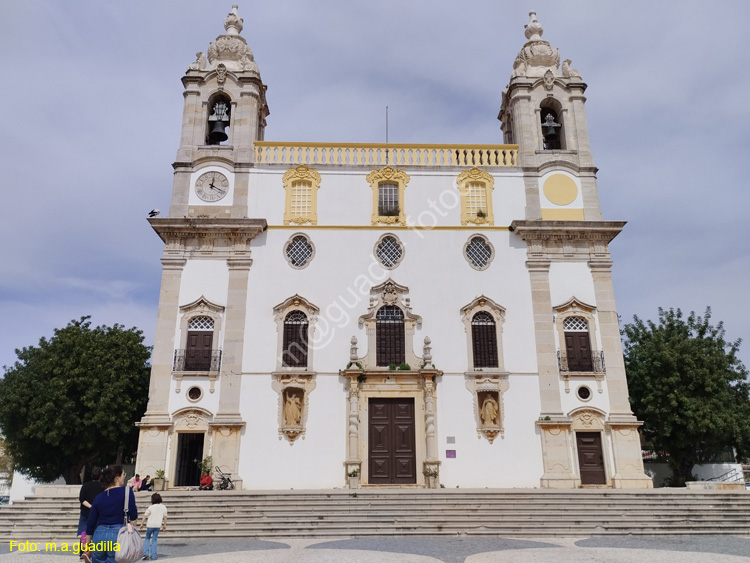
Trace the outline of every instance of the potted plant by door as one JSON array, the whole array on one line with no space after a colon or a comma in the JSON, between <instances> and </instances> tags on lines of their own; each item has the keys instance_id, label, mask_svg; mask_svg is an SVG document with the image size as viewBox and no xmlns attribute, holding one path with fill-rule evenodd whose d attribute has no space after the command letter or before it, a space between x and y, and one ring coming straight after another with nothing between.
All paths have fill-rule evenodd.
<instances>
[{"instance_id":1,"label":"potted plant by door","mask_svg":"<svg viewBox=\"0 0 750 563\"><path fill-rule=\"evenodd\" d=\"M154 477L153 482L153 491L164 491L166 482L165 477L165 470L157 470Z\"/></svg>"},{"instance_id":2,"label":"potted plant by door","mask_svg":"<svg viewBox=\"0 0 750 563\"><path fill-rule=\"evenodd\" d=\"M349 485L349 488L354 489L359 488L359 468L354 468L347 473Z\"/></svg>"}]
</instances>

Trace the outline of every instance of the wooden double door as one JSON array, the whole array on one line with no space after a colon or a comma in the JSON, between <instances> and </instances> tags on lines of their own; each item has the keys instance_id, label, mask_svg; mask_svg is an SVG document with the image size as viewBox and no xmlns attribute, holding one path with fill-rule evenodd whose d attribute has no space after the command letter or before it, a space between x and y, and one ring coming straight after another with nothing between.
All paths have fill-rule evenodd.
<instances>
[{"instance_id":1,"label":"wooden double door","mask_svg":"<svg viewBox=\"0 0 750 563\"><path fill-rule=\"evenodd\" d=\"M368 435L369 439L368 464L368 484L416 484L415 417L414 398L370 398L368 405Z\"/></svg>"}]
</instances>

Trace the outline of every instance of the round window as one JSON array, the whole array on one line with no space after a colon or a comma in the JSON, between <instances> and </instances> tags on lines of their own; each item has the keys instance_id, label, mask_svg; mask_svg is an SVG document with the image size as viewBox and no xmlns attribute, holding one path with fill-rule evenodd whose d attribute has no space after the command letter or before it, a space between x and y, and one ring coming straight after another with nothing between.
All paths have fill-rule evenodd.
<instances>
[{"instance_id":1,"label":"round window","mask_svg":"<svg viewBox=\"0 0 750 563\"><path fill-rule=\"evenodd\" d=\"M479 235L475 235L467 242L464 248L464 254L466 259L472 267L477 270L483 270L487 268L492 260L493 256L493 250L492 246L484 236Z\"/></svg>"},{"instance_id":2,"label":"round window","mask_svg":"<svg viewBox=\"0 0 750 563\"><path fill-rule=\"evenodd\" d=\"M588 387L584 386L580 386L577 390L577 395L580 400L584 401L588 401L591 397L592 395L591 391Z\"/></svg>"},{"instance_id":3,"label":"round window","mask_svg":"<svg viewBox=\"0 0 750 563\"><path fill-rule=\"evenodd\" d=\"M403 258L404 254L404 250L402 245L398 239L392 235L384 235L378 242L375 249L375 254L378 260L384 268L389 269L395 268Z\"/></svg>"},{"instance_id":4,"label":"round window","mask_svg":"<svg viewBox=\"0 0 750 563\"><path fill-rule=\"evenodd\" d=\"M287 243L285 247L285 256L290 266L296 269L300 269L305 267L310 262L314 255L314 248L308 237L302 234L296 234Z\"/></svg>"},{"instance_id":5,"label":"round window","mask_svg":"<svg viewBox=\"0 0 750 563\"><path fill-rule=\"evenodd\" d=\"M187 392L187 396L189 400L194 401L198 401L202 396L202 391L200 387L195 386L190 388Z\"/></svg>"}]
</instances>

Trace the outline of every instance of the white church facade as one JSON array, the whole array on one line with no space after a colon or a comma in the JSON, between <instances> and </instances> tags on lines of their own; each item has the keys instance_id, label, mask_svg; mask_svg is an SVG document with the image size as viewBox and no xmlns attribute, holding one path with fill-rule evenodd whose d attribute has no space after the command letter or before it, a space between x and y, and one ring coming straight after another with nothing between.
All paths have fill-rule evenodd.
<instances>
[{"instance_id":1,"label":"white church facade","mask_svg":"<svg viewBox=\"0 0 750 563\"><path fill-rule=\"evenodd\" d=\"M146 475L164 469L170 488L197 484L197 462L207 456L245 489L346 487L349 475L357 474L362 487L528 487L571 488L582 486L651 487L643 468L637 422L630 409L607 246L625 224L602 219L584 109L586 84L542 36L542 28L533 13L499 110L505 144L483 145L293 143L263 140L268 110L266 90L251 51L241 34L243 23L235 6L225 20L225 30L184 74L184 114L169 215L148 219L165 246L148 408L141 422L136 471Z\"/></svg>"}]
</instances>

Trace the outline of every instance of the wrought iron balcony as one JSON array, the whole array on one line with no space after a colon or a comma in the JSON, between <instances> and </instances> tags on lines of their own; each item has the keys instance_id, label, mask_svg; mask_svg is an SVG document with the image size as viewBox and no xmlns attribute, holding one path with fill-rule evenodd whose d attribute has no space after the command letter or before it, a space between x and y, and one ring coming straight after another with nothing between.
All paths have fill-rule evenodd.
<instances>
[{"instance_id":1,"label":"wrought iron balcony","mask_svg":"<svg viewBox=\"0 0 750 563\"><path fill-rule=\"evenodd\" d=\"M174 356L173 371L178 372L218 372L220 369L222 350L212 350L188 355L186 349L176 349Z\"/></svg>"},{"instance_id":2,"label":"wrought iron balcony","mask_svg":"<svg viewBox=\"0 0 750 563\"><path fill-rule=\"evenodd\" d=\"M566 353L558 350L558 366L561 374L567 374L572 372L579 373L606 373L603 351L592 351L589 357L569 358Z\"/></svg>"}]
</instances>

